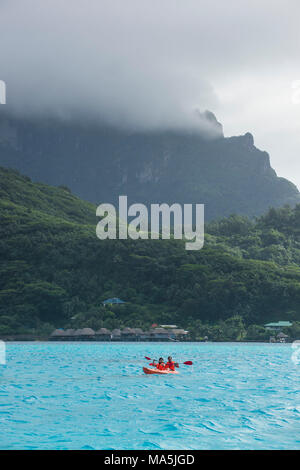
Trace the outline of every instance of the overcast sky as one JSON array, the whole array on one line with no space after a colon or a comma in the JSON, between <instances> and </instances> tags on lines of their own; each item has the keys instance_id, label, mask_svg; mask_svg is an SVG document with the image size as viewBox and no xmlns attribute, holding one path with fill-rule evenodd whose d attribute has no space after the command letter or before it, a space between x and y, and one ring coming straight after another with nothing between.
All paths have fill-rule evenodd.
<instances>
[{"instance_id":1,"label":"overcast sky","mask_svg":"<svg viewBox=\"0 0 300 470\"><path fill-rule=\"evenodd\" d=\"M89 116L117 125L126 125L135 129L180 128L194 128L199 126L194 109L213 111L223 125L225 136L253 133L256 146L270 153L272 165L280 176L287 177L300 187L300 26L300 0L113 0L0 0L0 79L7 83L7 106L19 113L32 114L51 114L64 117Z\"/></svg>"}]
</instances>

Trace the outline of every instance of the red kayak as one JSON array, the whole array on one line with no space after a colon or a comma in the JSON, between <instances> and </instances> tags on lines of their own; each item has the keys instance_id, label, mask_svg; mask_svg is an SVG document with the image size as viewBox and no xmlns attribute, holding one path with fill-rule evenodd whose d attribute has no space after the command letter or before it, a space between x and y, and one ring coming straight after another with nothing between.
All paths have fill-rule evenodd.
<instances>
[{"instance_id":1,"label":"red kayak","mask_svg":"<svg viewBox=\"0 0 300 470\"><path fill-rule=\"evenodd\" d=\"M162 375L169 374L177 374L179 373L175 370L176 371L166 370L160 370L156 368L153 368L143 367L143 370L145 374L158 374Z\"/></svg>"}]
</instances>

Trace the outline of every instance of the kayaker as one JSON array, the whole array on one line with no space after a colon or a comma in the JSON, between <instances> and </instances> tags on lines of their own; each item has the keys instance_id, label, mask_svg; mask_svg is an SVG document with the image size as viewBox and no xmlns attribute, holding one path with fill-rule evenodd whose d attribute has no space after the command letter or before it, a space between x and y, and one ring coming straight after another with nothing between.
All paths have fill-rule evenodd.
<instances>
[{"instance_id":1,"label":"kayaker","mask_svg":"<svg viewBox=\"0 0 300 470\"><path fill-rule=\"evenodd\" d=\"M166 369L165 368L165 364L163 358L161 358L163 357L159 358L159 360L157 364L155 363L157 362L153 361L153 365L155 365L157 369L162 370Z\"/></svg>"},{"instance_id":2,"label":"kayaker","mask_svg":"<svg viewBox=\"0 0 300 470\"><path fill-rule=\"evenodd\" d=\"M165 369L168 369L172 371L175 371L175 367L179 367L178 363L176 363L173 361L171 356L169 356L168 359L168 361L165 366Z\"/></svg>"}]
</instances>

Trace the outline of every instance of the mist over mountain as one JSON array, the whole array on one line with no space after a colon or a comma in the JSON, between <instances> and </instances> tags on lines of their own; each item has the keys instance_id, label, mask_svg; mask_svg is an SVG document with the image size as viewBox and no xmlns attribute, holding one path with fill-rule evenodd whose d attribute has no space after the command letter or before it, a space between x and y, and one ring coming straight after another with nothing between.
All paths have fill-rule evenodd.
<instances>
[{"instance_id":1,"label":"mist over mountain","mask_svg":"<svg viewBox=\"0 0 300 470\"><path fill-rule=\"evenodd\" d=\"M204 203L206 207L206 220L235 213L252 216L261 214L271 206L292 205L300 200L299 192L294 184L283 178L278 177L270 164L269 154L255 147L253 137L250 133L240 136L225 138L220 124L212 113L207 112L199 115L199 130L137 132L96 124L92 120L83 123L53 119L24 119L1 115L0 121L0 165L16 169L38 181L54 185L66 185L77 195L84 199L98 204L102 202L117 203L119 195L128 195L129 203L136 202L148 204L155 203ZM200 131L203 127L203 122L209 122L209 127L215 129L214 138Z\"/></svg>"},{"instance_id":2,"label":"mist over mountain","mask_svg":"<svg viewBox=\"0 0 300 470\"><path fill-rule=\"evenodd\" d=\"M257 146L270 152L273 165L279 173L299 185L299 148L300 144L298 92L299 66L299 23L300 3L296 0L277 2L270 0L253 0L247 3L229 0L225 3L215 0L166 1L152 0L88 0L72 0L72 4L58 0L27 1L3 0L0 4L0 54L1 60L0 77L6 84L7 93L6 106L0 106L0 113L9 110L18 118L39 119L91 120L131 132L196 132L200 125L194 110L214 110L224 126L226 136L243 134L248 131L253 132Z\"/></svg>"}]
</instances>

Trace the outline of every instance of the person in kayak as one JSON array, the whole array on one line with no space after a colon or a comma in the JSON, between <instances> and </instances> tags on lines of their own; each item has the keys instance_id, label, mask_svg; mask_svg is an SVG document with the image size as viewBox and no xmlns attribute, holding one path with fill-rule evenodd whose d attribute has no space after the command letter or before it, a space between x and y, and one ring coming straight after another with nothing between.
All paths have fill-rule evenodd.
<instances>
[{"instance_id":1,"label":"person in kayak","mask_svg":"<svg viewBox=\"0 0 300 470\"><path fill-rule=\"evenodd\" d=\"M170 371L175 371L175 367L179 367L178 363L176 363L173 361L171 356L168 357L168 361L165 365L165 369L172 370Z\"/></svg>"},{"instance_id":2,"label":"person in kayak","mask_svg":"<svg viewBox=\"0 0 300 470\"><path fill-rule=\"evenodd\" d=\"M156 368L160 370L164 370L165 368L165 364L163 359L162 357L160 358L159 359L158 363L155 362L157 361L153 361L153 365L157 367Z\"/></svg>"}]
</instances>

